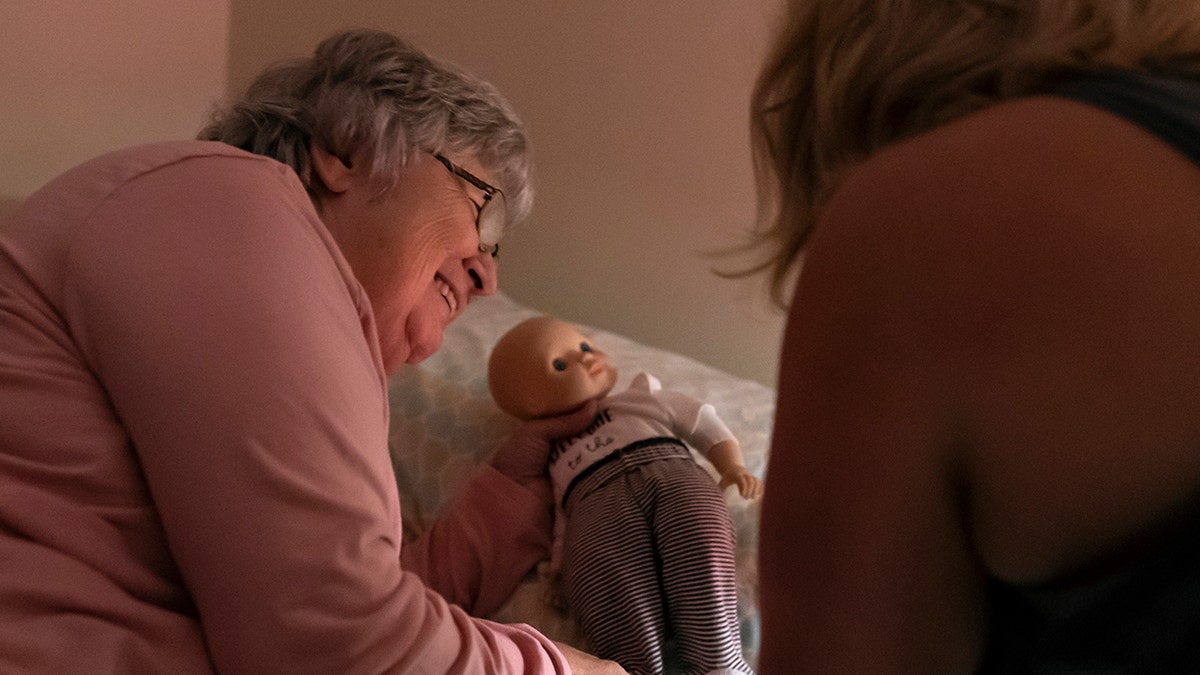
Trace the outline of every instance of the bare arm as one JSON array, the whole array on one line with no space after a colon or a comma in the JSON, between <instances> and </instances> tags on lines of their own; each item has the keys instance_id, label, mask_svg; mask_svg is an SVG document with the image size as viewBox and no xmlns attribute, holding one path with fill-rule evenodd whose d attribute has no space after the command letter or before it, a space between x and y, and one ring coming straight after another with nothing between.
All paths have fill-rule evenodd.
<instances>
[{"instance_id":1,"label":"bare arm","mask_svg":"<svg viewBox=\"0 0 1200 675\"><path fill-rule=\"evenodd\" d=\"M878 233L909 229L908 215L872 184L850 185L831 203L811 242L784 339L777 411L761 524L760 578L763 642L760 663L763 674L823 672L888 673L969 672L980 650L984 631L981 582L961 517L953 430L946 422L939 387L939 366L922 343L908 298L921 273L906 271L912 252Z\"/></svg>"},{"instance_id":2,"label":"bare arm","mask_svg":"<svg viewBox=\"0 0 1200 675\"><path fill-rule=\"evenodd\" d=\"M1193 225L1200 210L1195 167L1134 126L1082 105L1041 98L1007 103L884 151L850 172L814 231L784 341L777 416L762 522L761 573L763 628L762 672L970 672L982 651L987 618L981 590L985 575L1017 581L1047 581L1110 551L1194 493L1197 477L1194 386L1200 364L1193 346L1200 322L1194 299L1200 292L1194 264L1200 244Z\"/></svg>"}]
</instances>

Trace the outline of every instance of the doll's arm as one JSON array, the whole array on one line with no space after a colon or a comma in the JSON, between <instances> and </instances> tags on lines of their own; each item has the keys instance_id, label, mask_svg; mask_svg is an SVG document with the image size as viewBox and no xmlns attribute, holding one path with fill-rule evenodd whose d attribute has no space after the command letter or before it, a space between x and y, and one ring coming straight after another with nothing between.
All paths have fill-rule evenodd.
<instances>
[{"instance_id":1,"label":"doll's arm","mask_svg":"<svg viewBox=\"0 0 1200 675\"><path fill-rule=\"evenodd\" d=\"M745 469L743 457L738 440L730 438L719 442L710 447L706 455L707 459L714 465L721 477L720 486L722 490L731 485L736 485L740 495L746 499L756 499L762 496L762 481Z\"/></svg>"},{"instance_id":2,"label":"doll's arm","mask_svg":"<svg viewBox=\"0 0 1200 675\"><path fill-rule=\"evenodd\" d=\"M740 445L730 429L717 414L714 406L677 392L662 392L661 400L676 411L676 424L688 420L687 429L679 429L680 433L697 449L706 448L705 456L721 476L719 485L722 490L731 485L736 485L739 493L744 499L756 499L762 496L763 482L745 469Z\"/></svg>"}]
</instances>

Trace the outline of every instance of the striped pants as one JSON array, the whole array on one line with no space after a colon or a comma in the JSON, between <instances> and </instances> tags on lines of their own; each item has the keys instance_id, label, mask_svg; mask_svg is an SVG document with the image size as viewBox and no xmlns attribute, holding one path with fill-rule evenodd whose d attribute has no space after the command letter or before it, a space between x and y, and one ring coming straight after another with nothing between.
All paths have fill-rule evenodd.
<instances>
[{"instance_id":1,"label":"striped pants","mask_svg":"<svg viewBox=\"0 0 1200 675\"><path fill-rule=\"evenodd\" d=\"M668 438L629 446L576 481L567 497L563 568L570 605L597 656L616 661L634 675L664 673L663 647L668 635L674 638L680 673L752 673L742 654L738 629L734 557L734 528L723 496L710 475L690 455L685 446Z\"/></svg>"}]
</instances>

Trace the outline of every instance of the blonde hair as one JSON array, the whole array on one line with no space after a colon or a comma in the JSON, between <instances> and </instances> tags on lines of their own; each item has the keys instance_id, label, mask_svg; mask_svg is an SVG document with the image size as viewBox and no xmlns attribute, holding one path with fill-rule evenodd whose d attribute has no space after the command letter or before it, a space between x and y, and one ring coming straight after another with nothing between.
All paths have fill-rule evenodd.
<instances>
[{"instance_id":1,"label":"blonde hair","mask_svg":"<svg viewBox=\"0 0 1200 675\"><path fill-rule=\"evenodd\" d=\"M783 307L789 303L790 284L820 209L847 170L883 146L921 133L999 101L1046 92L1072 74L1109 68L1175 72L1200 72L1200 3L1195 0L793 0L785 27L759 76L752 98L751 130L758 195L758 228L753 249L766 249L766 256L745 273L769 272L772 298Z\"/></svg>"}]
</instances>

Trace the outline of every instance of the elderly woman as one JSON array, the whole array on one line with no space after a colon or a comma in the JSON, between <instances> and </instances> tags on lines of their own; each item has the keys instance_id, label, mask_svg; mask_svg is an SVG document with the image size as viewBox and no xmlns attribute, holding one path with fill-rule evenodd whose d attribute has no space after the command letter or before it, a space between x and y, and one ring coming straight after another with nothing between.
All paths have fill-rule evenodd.
<instances>
[{"instance_id":1,"label":"elderly woman","mask_svg":"<svg viewBox=\"0 0 1200 675\"><path fill-rule=\"evenodd\" d=\"M1194 672L1200 654L1200 226L1200 3L1176 0L793 0L789 24L759 82L753 105L763 202L777 283L790 279L804 253L784 341L772 455L761 521L762 673L1165 673Z\"/></svg>"},{"instance_id":2,"label":"elderly woman","mask_svg":"<svg viewBox=\"0 0 1200 675\"><path fill-rule=\"evenodd\" d=\"M423 539L401 550L400 513L387 450L386 375L402 364L418 362L439 348L442 331L475 297L496 290L496 250L503 227L527 215L531 198L525 135L511 109L491 87L383 32L351 31L325 40L312 57L269 70L201 133L202 141L157 144L109 154L68 172L29 198L0 234L0 672L565 672L569 664L558 647L528 627L500 625L469 617L493 610L547 549L550 511L544 472L547 438L583 426L589 412L526 427L513 437L444 518ZM606 667L567 649L576 668Z\"/></svg>"}]
</instances>

